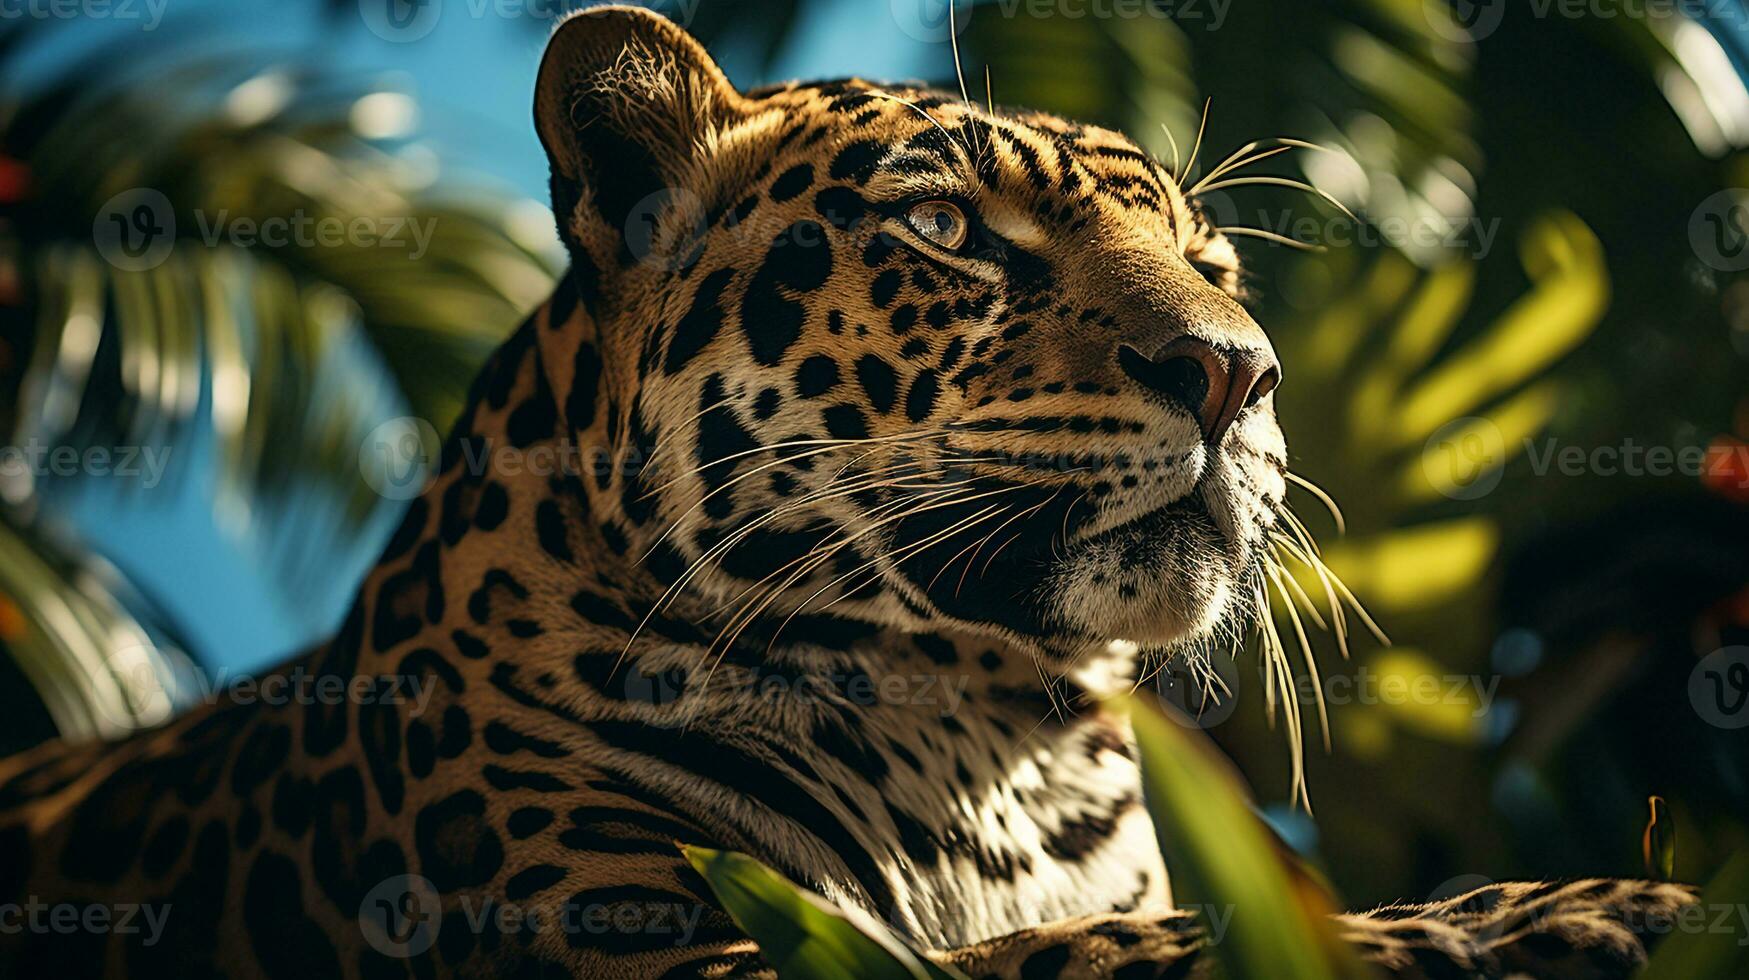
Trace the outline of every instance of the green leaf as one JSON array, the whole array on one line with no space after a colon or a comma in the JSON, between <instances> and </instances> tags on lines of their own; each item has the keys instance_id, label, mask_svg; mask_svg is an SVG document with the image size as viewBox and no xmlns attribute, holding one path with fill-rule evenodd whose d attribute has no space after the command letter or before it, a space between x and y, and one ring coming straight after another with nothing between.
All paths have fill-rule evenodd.
<instances>
[{"instance_id":1,"label":"green leaf","mask_svg":"<svg viewBox=\"0 0 1749 980\"><path fill-rule=\"evenodd\" d=\"M1191 722L1174 720L1153 703L1124 698L1133 722L1141 755L1144 791L1179 905L1210 907L1231 913L1226 935L1211 935L1209 948L1227 976L1331 980L1372 975L1337 935L1331 918L1334 902L1312 879L1296 871L1250 806L1241 778Z\"/></svg>"},{"instance_id":2,"label":"green leaf","mask_svg":"<svg viewBox=\"0 0 1749 980\"><path fill-rule=\"evenodd\" d=\"M1640 975L1645 980L1735 980L1749 975L1749 940L1744 921L1744 909L1749 908L1749 852L1738 852L1702 891L1702 904L1677 912L1675 921L1666 925L1670 933L1663 940Z\"/></svg>"},{"instance_id":3,"label":"green leaf","mask_svg":"<svg viewBox=\"0 0 1749 980\"><path fill-rule=\"evenodd\" d=\"M799 887L748 855L687 845L681 849L695 868L702 874L735 922L759 944L760 952L784 980L965 980L964 975L949 967L934 964L865 914L853 917L821 897Z\"/></svg>"}]
</instances>

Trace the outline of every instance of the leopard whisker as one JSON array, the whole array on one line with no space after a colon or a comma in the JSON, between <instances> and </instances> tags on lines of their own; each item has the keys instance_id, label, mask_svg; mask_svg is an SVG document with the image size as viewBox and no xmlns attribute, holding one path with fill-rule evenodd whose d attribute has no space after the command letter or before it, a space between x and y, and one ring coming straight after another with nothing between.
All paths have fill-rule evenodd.
<instances>
[{"instance_id":1,"label":"leopard whisker","mask_svg":"<svg viewBox=\"0 0 1749 980\"><path fill-rule=\"evenodd\" d=\"M883 560L895 563L902 558L906 557L964 529L970 519L965 519L920 541L905 546L897 551L881 554L843 576L848 577L873 568ZM1002 487L965 497L938 502L890 517L884 523L896 523L925 512L947 506L958 506L989 497L1029 488L1033 484ZM987 507L976 517L980 519L991 509ZM828 608L839 600L833 600L824 608ZM999 510L1005 510L999 505L993 505Z\"/></svg>"},{"instance_id":2,"label":"leopard whisker","mask_svg":"<svg viewBox=\"0 0 1749 980\"><path fill-rule=\"evenodd\" d=\"M932 429L856 439L801 439L769 444L725 455L694 467L641 495L639 499L650 499L672 488L682 480L700 474L705 470L725 463L770 451L803 446L815 447L806 453L787 456L775 461L773 465L794 461L853 446L899 443L922 440L944 434Z\"/></svg>"},{"instance_id":3,"label":"leopard whisker","mask_svg":"<svg viewBox=\"0 0 1749 980\"><path fill-rule=\"evenodd\" d=\"M1208 185L1220 179L1223 175L1245 168L1270 157L1296 149L1303 149L1321 152L1333 152L1330 148L1311 142L1288 137L1270 137L1251 141L1236 150L1200 180L1189 193L1191 197L1202 191L1212 189ZM1274 147L1243 159L1239 158L1267 143L1275 143Z\"/></svg>"},{"instance_id":4,"label":"leopard whisker","mask_svg":"<svg viewBox=\"0 0 1749 980\"><path fill-rule=\"evenodd\" d=\"M1329 630L1330 628L1313 603L1309 595L1293 575L1289 574L1283 576L1283 581L1292 591L1294 599L1319 629Z\"/></svg>"},{"instance_id":5,"label":"leopard whisker","mask_svg":"<svg viewBox=\"0 0 1749 980\"><path fill-rule=\"evenodd\" d=\"M1259 611L1258 621L1265 673L1266 704L1268 716L1273 724L1279 706L1288 736L1292 782L1291 794L1310 810L1304 775L1304 748L1300 733L1303 731L1299 707L1292 677L1291 664L1273 617L1267 591L1267 578L1259 573L1254 579L1254 600Z\"/></svg>"},{"instance_id":6,"label":"leopard whisker","mask_svg":"<svg viewBox=\"0 0 1749 980\"><path fill-rule=\"evenodd\" d=\"M1291 151L1292 147L1286 146L1278 146L1255 153L1248 157L1243 156L1262 145L1267 140L1254 140L1236 150L1194 184L1188 192L1188 196L1194 196L1209 189L1209 185L1219 180L1227 174L1280 154Z\"/></svg>"},{"instance_id":7,"label":"leopard whisker","mask_svg":"<svg viewBox=\"0 0 1749 980\"><path fill-rule=\"evenodd\" d=\"M890 485L890 474L882 474L848 486L826 487L774 509L740 528L699 556L653 604L643 619L629 637L614 668L616 670L651 619L667 604L671 603L691 580L714 558L719 557L766 523L800 510L803 506L847 495L878 486ZM756 588L758 583L748 589Z\"/></svg>"},{"instance_id":8,"label":"leopard whisker","mask_svg":"<svg viewBox=\"0 0 1749 980\"><path fill-rule=\"evenodd\" d=\"M1179 147L1173 134L1168 126L1162 121L1160 128L1168 140L1172 155L1173 162L1169 172L1175 183L1181 182L1181 177L1178 171L1180 161L1179 156Z\"/></svg>"},{"instance_id":9,"label":"leopard whisker","mask_svg":"<svg viewBox=\"0 0 1749 980\"><path fill-rule=\"evenodd\" d=\"M757 466L726 481L722 485L704 494L688 508L674 519L638 560L639 564L647 559L685 520L718 494L726 491L761 472L796 461L824 455L844 449L845 445L834 445L785 456ZM857 462L877 450L871 449L849 461L835 473L831 479L835 480Z\"/></svg>"},{"instance_id":10,"label":"leopard whisker","mask_svg":"<svg viewBox=\"0 0 1749 980\"><path fill-rule=\"evenodd\" d=\"M1318 713L1325 751L1330 751L1330 742L1327 706L1322 687L1321 676L1318 669L1312 647L1293 595L1289 590L1288 583L1291 579L1278 561L1270 561L1267 571L1281 597L1301 652L1309 677L1313 681L1314 699Z\"/></svg>"},{"instance_id":11,"label":"leopard whisker","mask_svg":"<svg viewBox=\"0 0 1749 980\"><path fill-rule=\"evenodd\" d=\"M912 102L894 94L871 89L867 94L874 97L886 99L897 103L912 109L943 133L949 140L951 145L961 145L952 132L948 130L937 120L926 111ZM970 148L965 148L968 158L963 162L970 166L971 183L975 185L981 183L976 171L976 167L969 158L971 153Z\"/></svg>"},{"instance_id":12,"label":"leopard whisker","mask_svg":"<svg viewBox=\"0 0 1749 980\"><path fill-rule=\"evenodd\" d=\"M1291 178L1266 175L1257 175L1224 179L1211 184L1200 186L1199 193L1204 193L1239 187L1257 185L1282 186L1310 193L1322 199L1336 208L1349 218L1357 222L1360 220L1348 207L1327 192L1306 182Z\"/></svg>"},{"instance_id":13,"label":"leopard whisker","mask_svg":"<svg viewBox=\"0 0 1749 980\"><path fill-rule=\"evenodd\" d=\"M1305 564L1318 578L1331 614L1332 629L1340 652L1344 660L1349 659L1348 629L1344 609L1330 581L1328 572L1322 565L1303 560L1304 546L1310 538L1302 534L1300 545L1273 535L1273 542L1277 548Z\"/></svg>"},{"instance_id":14,"label":"leopard whisker","mask_svg":"<svg viewBox=\"0 0 1749 980\"><path fill-rule=\"evenodd\" d=\"M1304 251L1321 252L1327 250L1321 245L1304 242L1266 230L1244 226L1220 226L1215 229L1222 234L1227 236L1256 237Z\"/></svg>"},{"instance_id":15,"label":"leopard whisker","mask_svg":"<svg viewBox=\"0 0 1749 980\"><path fill-rule=\"evenodd\" d=\"M848 485L824 487L771 510L737 529L704 553L693 564L683 578L689 578L710 560L724 554L762 526L800 510L805 506L843 497L866 490L905 485L893 481L891 474L880 473ZM917 485L919 489L944 492L971 481L962 481L961 483L944 485L931 482Z\"/></svg>"},{"instance_id":16,"label":"leopard whisker","mask_svg":"<svg viewBox=\"0 0 1749 980\"><path fill-rule=\"evenodd\" d=\"M726 611L733 604L739 601L770 579L797 563L810 557L820 546L808 554L792 561L746 588L713 611L713 615ZM902 520L905 515L894 517L885 517L866 526L833 547L834 551L872 533L893 520ZM944 486L935 484L926 485L929 490L921 496L928 499L937 499L950 495L960 487L970 485L970 480ZM866 517L893 511L913 502L907 498L888 502L871 510ZM844 492L858 492L866 487L856 487Z\"/></svg>"},{"instance_id":17,"label":"leopard whisker","mask_svg":"<svg viewBox=\"0 0 1749 980\"><path fill-rule=\"evenodd\" d=\"M1340 508L1332 497L1314 482L1287 469L1284 473L1286 479L1310 493L1323 504L1334 520L1338 533L1346 533L1346 521Z\"/></svg>"},{"instance_id":18,"label":"leopard whisker","mask_svg":"<svg viewBox=\"0 0 1749 980\"><path fill-rule=\"evenodd\" d=\"M830 553L822 556L812 564L796 570L779 586L769 590L756 605L749 603L743 606L741 610L731 617L730 621L713 641L710 649L714 649L721 643L721 649L706 676L705 683L707 685L716 667L749 625L754 621L784 592L820 563L830 557ZM905 512L897 517L889 519L899 520L938 506L947 506L965 502L961 500L950 500ZM821 590L828 589L834 584L860 572L865 568L873 567L883 556L878 557L829 584ZM806 600L785 620L783 626L787 624L812 598ZM847 539L840 547L847 545L854 539ZM733 632L728 635L726 641L722 638L732 628ZM908 549L916 546L907 546ZM834 548L832 553L839 549ZM833 604L828 602L827 607ZM966 499L978 499L974 497Z\"/></svg>"},{"instance_id":19,"label":"leopard whisker","mask_svg":"<svg viewBox=\"0 0 1749 980\"><path fill-rule=\"evenodd\" d=\"M965 519L930 539L907 547L899 552L879 556L829 582L800 603L782 623L772 637L773 645L783 629L813 601L830 589L866 571L878 571L876 567L881 559L896 560L922 547L926 547L941 539L974 525L992 513L1000 513L1004 508L999 505L990 505L971 518ZM840 599L856 590L852 588L841 591ZM820 608L829 608L839 600L835 599Z\"/></svg>"},{"instance_id":20,"label":"leopard whisker","mask_svg":"<svg viewBox=\"0 0 1749 980\"><path fill-rule=\"evenodd\" d=\"M951 565L961 557L972 551L982 543L989 541L989 535L978 541L972 542L948 559L931 579L924 591L932 591L942 575L946 573ZM1004 525L998 525L997 531L1008 522L1004 521ZM968 568L972 564L968 561ZM992 531L992 535L996 532Z\"/></svg>"},{"instance_id":21,"label":"leopard whisker","mask_svg":"<svg viewBox=\"0 0 1749 980\"><path fill-rule=\"evenodd\" d=\"M979 550L1004 527L1037 511L1055 497L1054 493L1052 497L1024 511L1015 513L996 527L990 534L966 547L948 559L926 587L925 591L932 590L942 575L946 573L953 563L969 552L973 553L956 586L955 594L957 595L976 559L975 549ZM1033 481L1015 489L1043 486L1042 481Z\"/></svg>"},{"instance_id":22,"label":"leopard whisker","mask_svg":"<svg viewBox=\"0 0 1749 980\"><path fill-rule=\"evenodd\" d=\"M1039 503L1010 517L979 541L960 576L955 588L956 597L960 594L966 579L983 547L1003 529L1016 521L1025 520L1043 508L1060 493L1061 486L1052 495ZM984 569L979 575L987 574L993 555L991 561L987 561Z\"/></svg>"},{"instance_id":23,"label":"leopard whisker","mask_svg":"<svg viewBox=\"0 0 1749 980\"><path fill-rule=\"evenodd\" d=\"M1188 177L1193 170L1202 145L1213 97L1207 97L1204 103L1196 137L1191 153L1185 164L1183 176ZM1193 192L1187 196L1195 196Z\"/></svg>"}]
</instances>

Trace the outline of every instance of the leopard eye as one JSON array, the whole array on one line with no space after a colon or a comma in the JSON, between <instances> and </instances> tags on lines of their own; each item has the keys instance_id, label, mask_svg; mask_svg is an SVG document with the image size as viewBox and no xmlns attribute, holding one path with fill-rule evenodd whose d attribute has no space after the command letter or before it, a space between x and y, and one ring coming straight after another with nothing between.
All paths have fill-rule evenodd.
<instances>
[{"instance_id":1,"label":"leopard eye","mask_svg":"<svg viewBox=\"0 0 1749 980\"><path fill-rule=\"evenodd\" d=\"M906 214L906 220L919 235L941 248L950 251L958 250L968 239L970 232L969 222L962 210L951 202L935 200L925 202L912 207Z\"/></svg>"}]
</instances>

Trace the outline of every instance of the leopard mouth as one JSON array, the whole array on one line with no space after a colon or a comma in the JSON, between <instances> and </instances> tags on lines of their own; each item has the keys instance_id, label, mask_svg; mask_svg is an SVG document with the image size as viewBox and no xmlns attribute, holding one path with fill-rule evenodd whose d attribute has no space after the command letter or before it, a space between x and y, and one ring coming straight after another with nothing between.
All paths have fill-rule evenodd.
<instances>
[{"instance_id":1,"label":"leopard mouth","mask_svg":"<svg viewBox=\"0 0 1749 980\"><path fill-rule=\"evenodd\" d=\"M1110 527L1077 534L1095 519L1084 511L1076 515L1075 493L1042 496L1033 515L1011 527L1012 539L992 542L980 549L972 536L916 552L897 567L939 611L963 621L998 625L1016 633L1048 639L1089 640L1130 639L1149 646L1171 645L1208 632L1238 607L1236 600L1253 547L1226 529L1201 482L1188 493ZM907 533L916 539L951 524L955 517L950 511Z\"/></svg>"}]
</instances>

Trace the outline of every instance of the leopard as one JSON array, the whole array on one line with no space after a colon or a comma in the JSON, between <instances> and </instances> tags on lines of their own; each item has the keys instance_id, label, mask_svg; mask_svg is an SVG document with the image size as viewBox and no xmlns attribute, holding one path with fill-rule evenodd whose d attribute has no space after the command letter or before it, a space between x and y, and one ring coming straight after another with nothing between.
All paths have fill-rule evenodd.
<instances>
[{"instance_id":1,"label":"leopard","mask_svg":"<svg viewBox=\"0 0 1749 980\"><path fill-rule=\"evenodd\" d=\"M0 974L69 977L771 977L774 970L677 845L738 852L971 978L1205 977L1219 936L1174 897L1144 796L1134 732L1107 696L1133 689L1147 661L1255 621L1260 555L1285 506L1287 454L1272 400L1283 367L1244 303L1241 256L1171 170L1120 132L917 86L849 79L739 90L684 28L637 6L588 7L556 24L538 71L533 113L568 266L550 295L492 354L334 638L248 686L235 685L164 726L109 744L45 744L0 763ZM1382 972L1397 976L1624 976L1647 958L1647 923L1697 900L1685 885L1588 879L1494 884L1446 900L1336 916L1335 931Z\"/></svg>"}]
</instances>

